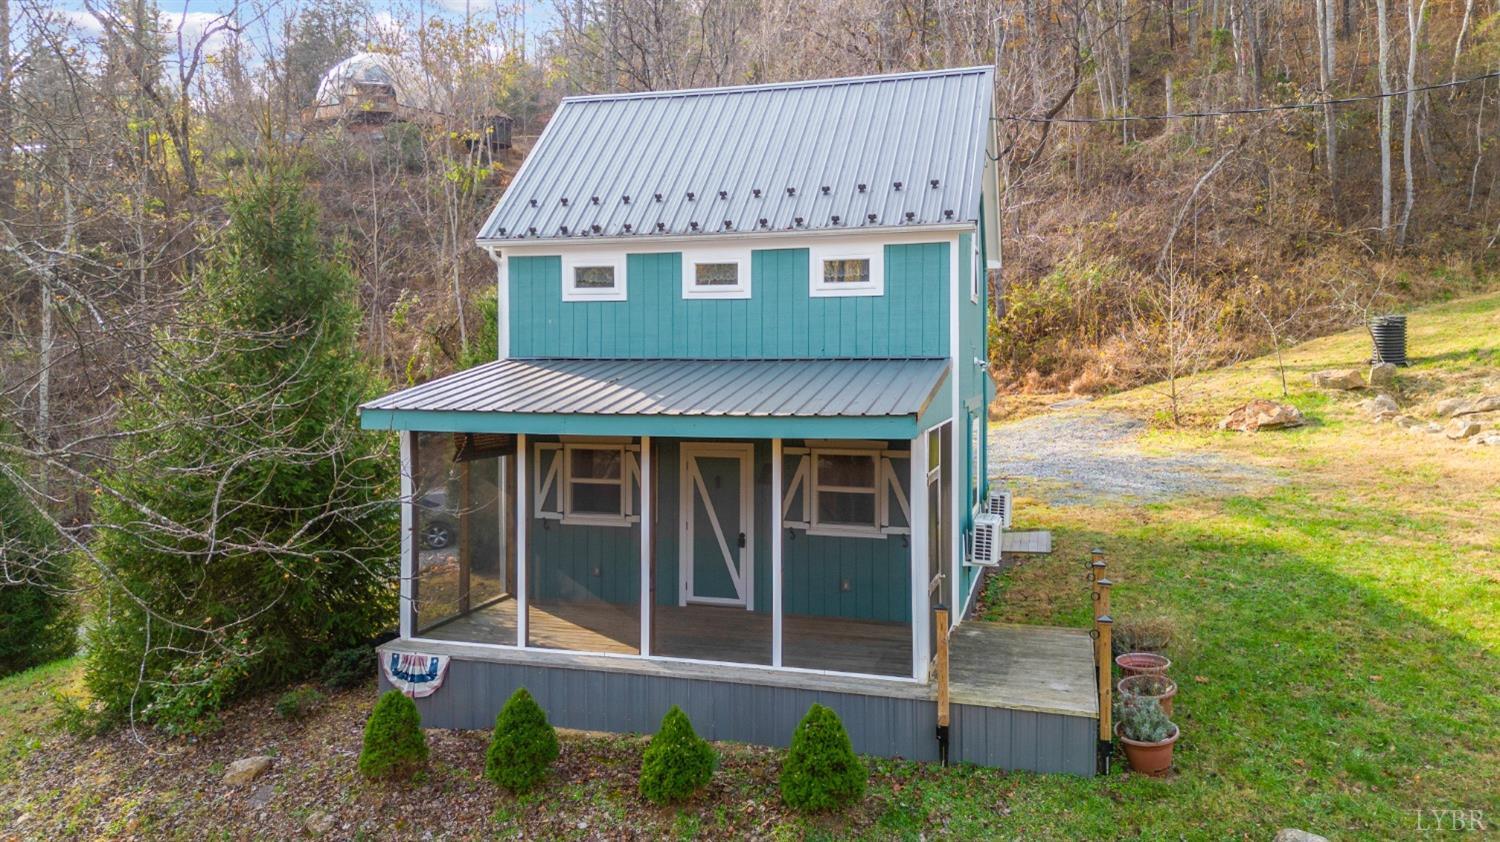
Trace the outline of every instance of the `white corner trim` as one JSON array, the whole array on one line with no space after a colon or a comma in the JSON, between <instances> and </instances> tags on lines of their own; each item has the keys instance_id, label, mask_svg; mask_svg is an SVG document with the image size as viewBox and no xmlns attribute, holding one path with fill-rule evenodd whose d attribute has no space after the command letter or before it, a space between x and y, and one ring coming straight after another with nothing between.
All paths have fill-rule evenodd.
<instances>
[{"instance_id":1,"label":"white corner trim","mask_svg":"<svg viewBox=\"0 0 1500 842\"><path fill-rule=\"evenodd\" d=\"M400 542L398 618L399 632L402 638L410 638L414 632L413 613L413 584L416 573L415 555L416 549L413 530L414 482L414 472L412 442L417 433L412 431L401 431L399 443L400 459Z\"/></svg>"},{"instance_id":2,"label":"white corner trim","mask_svg":"<svg viewBox=\"0 0 1500 842\"><path fill-rule=\"evenodd\" d=\"M752 297L750 248L746 247L723 247L686 249L682 253L682 296L686 299L747 299ZM737 283L732 286L700 286L696 284L696 265L705 263L731 263L737 266Z\"/></svg>"},{"instance_id":3,"label":"white corner trim","mask_svg":"<svg viewBox=\"0 0 1500 842\"><path fill-rule=\"evenodd\" d=\"M884 270L884 244L879 242L845 242L841 243L820 243L809 246L809 297L835 297L880 296L884 294L885 283ZM841 283L833 284L824 282L824 261L842 259L869 260L869 281L864 283Z\"/></svg>"},{"instance_id":4,"label":"white corner trim","mask_svg":"<svg viewBox=\"0 0 1500 842\"><path fill-rule=\"evenodd\" d=\"M963 376L960 365L961 351L961 320L959 278L960 239L957 235L950 240L950 274L948 299L950 304L949 329L952 379L951 434L954 440L953 454L958 454L959 421L961 417ZM951 507L951 525L949 539L951 543L951 587L952 601L956 603L962 595L962 574L968 528L964 524L962 513L967 506L967 491L960 493L965 486L970 472L961 465L955 464L949 468ZM959 612L950 612L950 628L956 627L964 614ZM965 440L964 450L969 446Z\"/></svg>"},{"instance_id":5,"label":"white corner trim","mask_svg":"<svg viewBox=\"0 0 1500 842\"><path fill-rule=\"evenodd\" d=\"M510 305L510 292L508 282L506 258L501 249L495 246L486 246L485 250L496 265L497 277L497 336L498 340L497 360L505 360L510 358L510 331L509 327Z\"/></svg>"},{"instance_id":6,"label":"white corner trim","mask_svg":"<svg viewBox=\"0 0 1500 842\"><path fill-rule=\"evenodd\" d=\"M561 255L562 269L561 288L563 302L608 301L627 301L627 262L625 253L621 251L568 251ZM615 285L608 289L581 289L575 286L576 272L580 268L597 266L608 267L613 270Z\"/></svg>"}]
</instances>

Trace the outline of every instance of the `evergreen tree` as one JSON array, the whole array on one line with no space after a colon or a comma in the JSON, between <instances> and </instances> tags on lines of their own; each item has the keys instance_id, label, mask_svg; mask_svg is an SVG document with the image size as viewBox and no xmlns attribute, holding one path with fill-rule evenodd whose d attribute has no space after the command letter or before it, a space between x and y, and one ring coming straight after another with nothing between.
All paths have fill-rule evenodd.
<instances>
[{"instance_id":1,"label":"evergreen tree","mask_svg":"<svg viewBox=\"0 0 1500 842\"><path fill-rule=\"evenodd\" d=\"M420 714L413 701L398 690L392 689L381 695L365 728L358 767L363 776L373 779L409 779L425 765L430 752L420 725Z\"/></svg>"},{"instance_id":2,"label":"evergreen tree","mask_svg":"<svg viewBox=\"0 0 1500 842\"><path fill-rule=\"evenodd\" d=\"M486 754L485 777L514 793L523 793L532 789L545 777L548 766L559 756L559 746L555 730L548 721L544 712L524 687L516 690L499 713Z\"/></svg>"},{"instance_id":3,"label":"evergreen tree","mask_svg":"<svg viewBox=\"0 0 1500 842\"><path fill-rule=\"evenodd\" d=\"M66 593L69 582L67 558L50 523L37 512L13 479L8 465L0 465L0 677L71 654L76 643L74 614Z\"/></svg>"},{"instance_id":4,"label":"evergreen tree","mask_svg":"<svg viewBox=\"0 0 1500 842\"><path fill-rule=\"evenodd\" d=\"M780 777L780 786L783 799L790 807L805 812L816 812L842 807L852 803L863 796L867 780L867 769L854 752L849 738L837 714L829 708L815 703L796 728Z\"/></svg>"},{"instance_id":5,"label":"evergreen tree","mask_svg":"<svg viewBox=\"0 0 1500 842\"><path fill-rule=\"evenodd\" d=\"M696 734L688 716L674 704L664 717L658 732L652 739L644 752L639 789L643 797L659 805L686 799L709 782L716 762L716 756L711 746Z\"/></svg>"},{"instance_id":6,"label":"evergreen tree","mask_svg":"<svg viewBox=\"0 0 1500 842\"><path fill-rule=\"evenodd\" d=\"M156 399L123 406L120 427L124 435L109 472L100 477L94 549L105 573L89 636L88 687L110 718L143 718L173 730L192 730L231 697L305 676L334 650L363 640L394 620L398 534L394 455L388 439L357 431L357 406L379 388L355 345L360 322L355 277L340 258L326 254L299 177L280 165L250 176L232 193L228 229L209 252L178 322L185 328L159 336L160 356L140 391Z\"/></svg>"}]
</instances>

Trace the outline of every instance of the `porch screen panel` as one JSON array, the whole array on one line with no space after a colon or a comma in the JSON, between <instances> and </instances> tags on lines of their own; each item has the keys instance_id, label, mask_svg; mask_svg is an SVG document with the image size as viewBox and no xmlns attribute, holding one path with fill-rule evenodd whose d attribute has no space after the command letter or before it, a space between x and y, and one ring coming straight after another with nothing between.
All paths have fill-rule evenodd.
<instances>
[{"instance_id":1,"label":"porch screen panel","mask_svg":"<svg viewBox=\"0 0 1500 842\"><path fill-rule=\"evenodd\" d=\"M783 545L783 666L868 675L910 676L912 643L909 515L903 508L910 499L908 442L816 442L790 446L783 469L791 502ZM807 498L808 523L794 522L804 494Z\"/></svg>"},{"instance_id":2,"label":"porch screen panel","mask_svg":"<svg viewBox=\"0 0 1500 842\"><path fill-rule=\"evenodd\" d=\"M592 653L640 654L640 601L639 444L614 440L536 440L532 440L528 470L533 499L527 530L527 646Z\"/></svg>"},{"instance_id":3,"label":"porch screen panel","mask_svg":"<svg viewBox=\"0 0 1500 842\"><path fill-rule=\"evenodd\" d=\"M513 519L507 514L514 490L513 452L496 447L476 447L473 436L449 433L418 433L413 459L414 588L413 627L420 637L511 645L516 645L516 622L510 558L514 540Z\"/></svg>"},{"instance_id":4,"label":"porch screen panel","mask_svg":"<svg viewBox=\"0 0 1500 842\"><path fill-rule=\"evenodd\" d=\"M772 662L770 488L770 442L660 440L656 447L656 544L652 655L703 661L770 666Z\"/></svg>"}]
</instances>

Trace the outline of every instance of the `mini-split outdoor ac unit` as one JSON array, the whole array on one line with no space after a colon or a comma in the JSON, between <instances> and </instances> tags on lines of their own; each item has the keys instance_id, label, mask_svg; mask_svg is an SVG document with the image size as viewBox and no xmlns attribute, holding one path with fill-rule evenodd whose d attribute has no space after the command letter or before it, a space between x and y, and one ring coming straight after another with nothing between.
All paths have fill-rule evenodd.
<instances>
[{"instance_id":1,"label":"mini-split outdoor ac unit","mask_svg":"<svg viewBox=\"0 0 1500 842\"><path fill-rule=\"evenodd\" d=\"M1012 492L1007 489L991 489L988 495L985 512L988 514L1000 516L1003 529L1009 529L1012 525Z\"/></svg>"},{"instance_id":2,"label":"mini-split outdoor ac unit","mask_svg":"<svg viewBox=\"0 0 1500 842\"><path fill-rule=\"evenodd\" d=\"M969 563L976 566L995 566L1001 562L1002 540L1004 525L1001 517L995 514L984 513L975 517L971 537L971 549Z\"/></svg>"}]
</instances>

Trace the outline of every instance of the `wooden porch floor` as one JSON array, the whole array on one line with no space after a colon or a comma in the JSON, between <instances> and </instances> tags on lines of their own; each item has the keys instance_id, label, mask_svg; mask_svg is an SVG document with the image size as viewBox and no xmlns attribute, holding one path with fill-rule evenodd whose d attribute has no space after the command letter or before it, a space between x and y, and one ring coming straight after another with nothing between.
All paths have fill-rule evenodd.
<instances>
[{"instance_id":1,"label":"wooden porch floor","mask_svg":"<svg viewBox=\"0 0 1500 842\"><path fill-rule=\"evenodd\" d=\"M971 621L963 622L950 636L950 698L953 703L1039 712L1098 717L1098 701L1092 639L1087 630L1081 629Z\"/></svg>"},{"instance_id":2,"label":"wooden porch floor","mask_svg":"<svg viewBox=\"0 0 1500 842\"><path fill-rule=\"evenodd\" d=\"M906 623L871 622L788 614L783 621L783 665L790 667L906 677L911 673L911 630ZM653 655L766 666L771 664L771 617L731 606L653 606ZM532 605L529 621L529 646L586 653L639 654L639 615L607 603ZM506 598L418 634L422 638L460 642L515 644L517 602Z\"/></svg>"}]
</instances>

